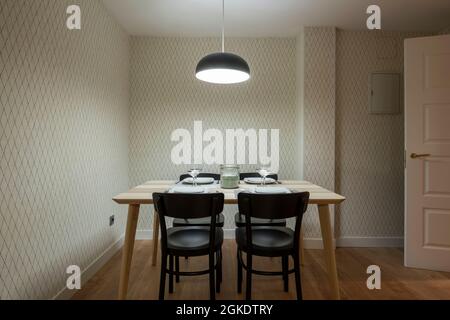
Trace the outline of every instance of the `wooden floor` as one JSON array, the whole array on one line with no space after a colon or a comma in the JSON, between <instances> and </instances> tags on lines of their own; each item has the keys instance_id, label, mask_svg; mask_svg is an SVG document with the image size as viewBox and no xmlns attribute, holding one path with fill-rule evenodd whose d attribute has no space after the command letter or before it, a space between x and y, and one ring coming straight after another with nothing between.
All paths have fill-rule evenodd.
<instances>
[{"instance_id":1,"label":"wooden floor","mask_svg":"<svg viewBox=\"0 0 450 320\"><path fill-rule=\"evenodd\" d=\"M403 250L394 248L338 248L336 252L342 299L390 299L450 299L450 273L434 272L403 267ZM128 299L157 299L160 269L151 265L152 241L136 241L128 294ZM100 300L117 298L121 257L120 251L72 298L77 300L88 299ZM302 275L304 299L330 299L330 294L321 250L306 250ZM290 275L290 293L284 293L281 277L254 276L253 287L253 299L257 300L261 299L286 300L296 298L294 280L294 276ZM217 295L217 299L236 300L243 300L243 295L237 294L236 285L236 250L234 241L228 240L224 242L223 255L224 280L221 293ZM166 299L182 299L187 300L208 299L208 276L203 276L182 278L180 284L175 284L175 293L171 295L166 294ZM368 266L374 264L380 266L382 274L382 290L368 290L366 286L367 277L366 270ZM180 266L181 270L203 269L207 264L206 258L192 258L187 261L181 259ZM256 258L255 267L267 270L276 268L281 269L280 259Z\"/></svg>"}]
</instances>

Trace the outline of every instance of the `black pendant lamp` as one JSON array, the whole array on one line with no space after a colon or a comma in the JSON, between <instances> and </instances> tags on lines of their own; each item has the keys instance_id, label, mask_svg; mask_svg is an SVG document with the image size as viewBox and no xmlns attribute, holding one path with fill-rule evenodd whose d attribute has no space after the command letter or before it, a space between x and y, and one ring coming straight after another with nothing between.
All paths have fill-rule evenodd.
<instances>
[{"instance_id":1,"label":"black pendant lamp","mask_svg":"<svg viewBox=\"0 0 450 320\"><path fill-rule=\"evenodd\" d=\"M232 84L245 82L250 79L250 69L246 61L239 56L234 54L225 52L225 0L222 0L223 17L222 24L222 52L210 54L204 57L198 64L196 70L196 78L209 83L220 84Z\"/></svg>"}]
</instances>

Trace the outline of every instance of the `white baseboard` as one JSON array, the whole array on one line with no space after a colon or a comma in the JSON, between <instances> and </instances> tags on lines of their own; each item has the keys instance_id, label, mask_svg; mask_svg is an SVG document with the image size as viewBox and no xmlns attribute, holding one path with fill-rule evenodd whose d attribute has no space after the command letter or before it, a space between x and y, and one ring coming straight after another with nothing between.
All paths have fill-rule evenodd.
<instances>
[{"instance_id":1,"label":"white baseboard","mask_svg":"<svg viewBox=\"0 0 450 320\"><path fill-rule=\"evenodd\" d=\"M403 237L343 237L334 241L336 247L341 247L403 247ZM304 244L306 249L323 249L323 243L321 238L304 238ZM136 236L136 240L152 240L152 230L138 230ZM224 229L224 239L231 240L235 239L235 229Z\"/></svg>"},{"instance_id":2,"label":"white baseboard","mask_svg":"<svg viewBox=\"0 0 450 320\"><path fill-rule=\"evenodd\" d=\"M137 230L135 239L138 240L152 240L153 238L153 231L151 230Z\"/></svg>"},{"instance_id":3,"label":"white baseboard","mask_svg":"<svg viewBox=\"0 0 450 320\"><path fill-rule=\"evenodd\" d=\"M224 239L229 240L234 240L235 238L235 229L224 229Z\"/></svg>"},{"instance_id":4,"label":"white baseboard","mask_svg":"<svg viewBox=\"0 0 450 320\"><path fill-rule=\"evenodd\" d=\"M338 239L337 240L337 246L340 247L399 247L404 247L404 237L343 237Z\"/></svg>"},{"instance_id":5,"label":"white baseboard","mask_svg":"<svg viewBox=\"0 0 450 320\"><path fill-rule=\"evenodd\" d=\"M138 230L136 233L136 240L152 240L153 238L153 231L149 229L147 230ZM224 238L228 240L232 240L235 239L235 229L224 229Z\"/></svg>"},{"instance_id":6,"label":"white baseboard","mask_svg":"<svg viewBox=\"0 0 450 320\"><path fill-rule=\"evenodd\" d=\"M304 237L303 242L305 249L314 249L312 250L319 249L323 249L323 245L322 238L305 238ZM333 243L336 248L336 241L333 242Z\"/></svg>"},{"instance_id":7,"label":"white baseboard","mask_svg":"<svg viewBox=\"0 0 450 320\"><path fill-rule=\"evenodd\" d=\"M384 247L403 247L404 241L402 237L340 237L342 238L335 239L334 242L335 247L352 248L361 248ZM304 238L304 244L306 249L323 249L323 245L322 238Z\"/></svg>"},{"instance_id":8,"label":"white baseboard","mask_svg":"<svg viewBox=\"0 0 450 320\"><path fill-rule=\"evenodd\" d=\"M101 268L111 259L116 252L122 248L124 241L124 236L122 235L118 240L109 247L97 258L88 266L82 271L81 276L81 286L88 282ZM66 287L63 288L51 299L56 300L69 300L77 292L74 290L70 290Z\"/></svg>"}]
</instances>

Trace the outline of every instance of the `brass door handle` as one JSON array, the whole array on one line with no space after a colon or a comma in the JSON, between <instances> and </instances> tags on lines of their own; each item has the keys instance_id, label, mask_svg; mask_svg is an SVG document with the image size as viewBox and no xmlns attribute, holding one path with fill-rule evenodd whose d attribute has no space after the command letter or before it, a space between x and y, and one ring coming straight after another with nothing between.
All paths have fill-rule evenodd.
<instances>
[{"instance_id":1,"label":"brass door handle","mask_svg":"<svg viewBox=\"0 0 450 320\"><path fill-rule=\"evenodd\" d=\"M430 154L420 154L412 153L411 156L412 159L416 159L421 158L429 157L432 155Z\"/></svg>"}]
</instances>

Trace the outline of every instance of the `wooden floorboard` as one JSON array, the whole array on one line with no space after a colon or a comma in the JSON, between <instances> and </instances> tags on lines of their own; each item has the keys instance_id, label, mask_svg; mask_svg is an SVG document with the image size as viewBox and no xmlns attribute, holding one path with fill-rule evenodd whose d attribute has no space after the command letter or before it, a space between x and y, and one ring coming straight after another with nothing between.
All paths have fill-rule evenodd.
<instances>
[{"instance_id":1,"label":"wooden floorboard","mask_svg":"<svg viewBox=\"0 0 450 320\"><path fill-rule=\"evenodd\" d=\"M338 248L336 254L341 290L341 298L347 300L360 300L385 299L389 300L410 299L450 299L450 273L436 272L407 268L403 267L403 250L399 248ZM152 247L152 241L137 241L135 245L128 295L128 299L145 300L157 299L160 269L151 265ZM79 300L108 300L117 298L120 270L121 252L119 252L72 298ZM302 269L303 299L311 300L330 299L330 294L327 284L327 276L323 256L321 250L306 250L304 265ZM290 275L290 293L284 293L281 277L254 276L253 287L253 300L287 300L296 298L294 276ZM236 285L236 249L234 241L228 240L224 242L223 255L224 280L221 293L216 295L218 300L243 300L243 295L237 294ZM197 277L183 277L180 284L175 284L175 293L170 295L166 292L166 299L181 300L209 299L208 276ZM380 266L382 273L382 290L368 290L366 285L367 277L366 270L368 266L373 264ZM204 269L207 265L207 258L192 258L187 261L181 259L181 270L193 270ZM256 258L255 264L257 268L268 270L281 269L280 259L262 258Z\"/></svg>"}]
</instances>

